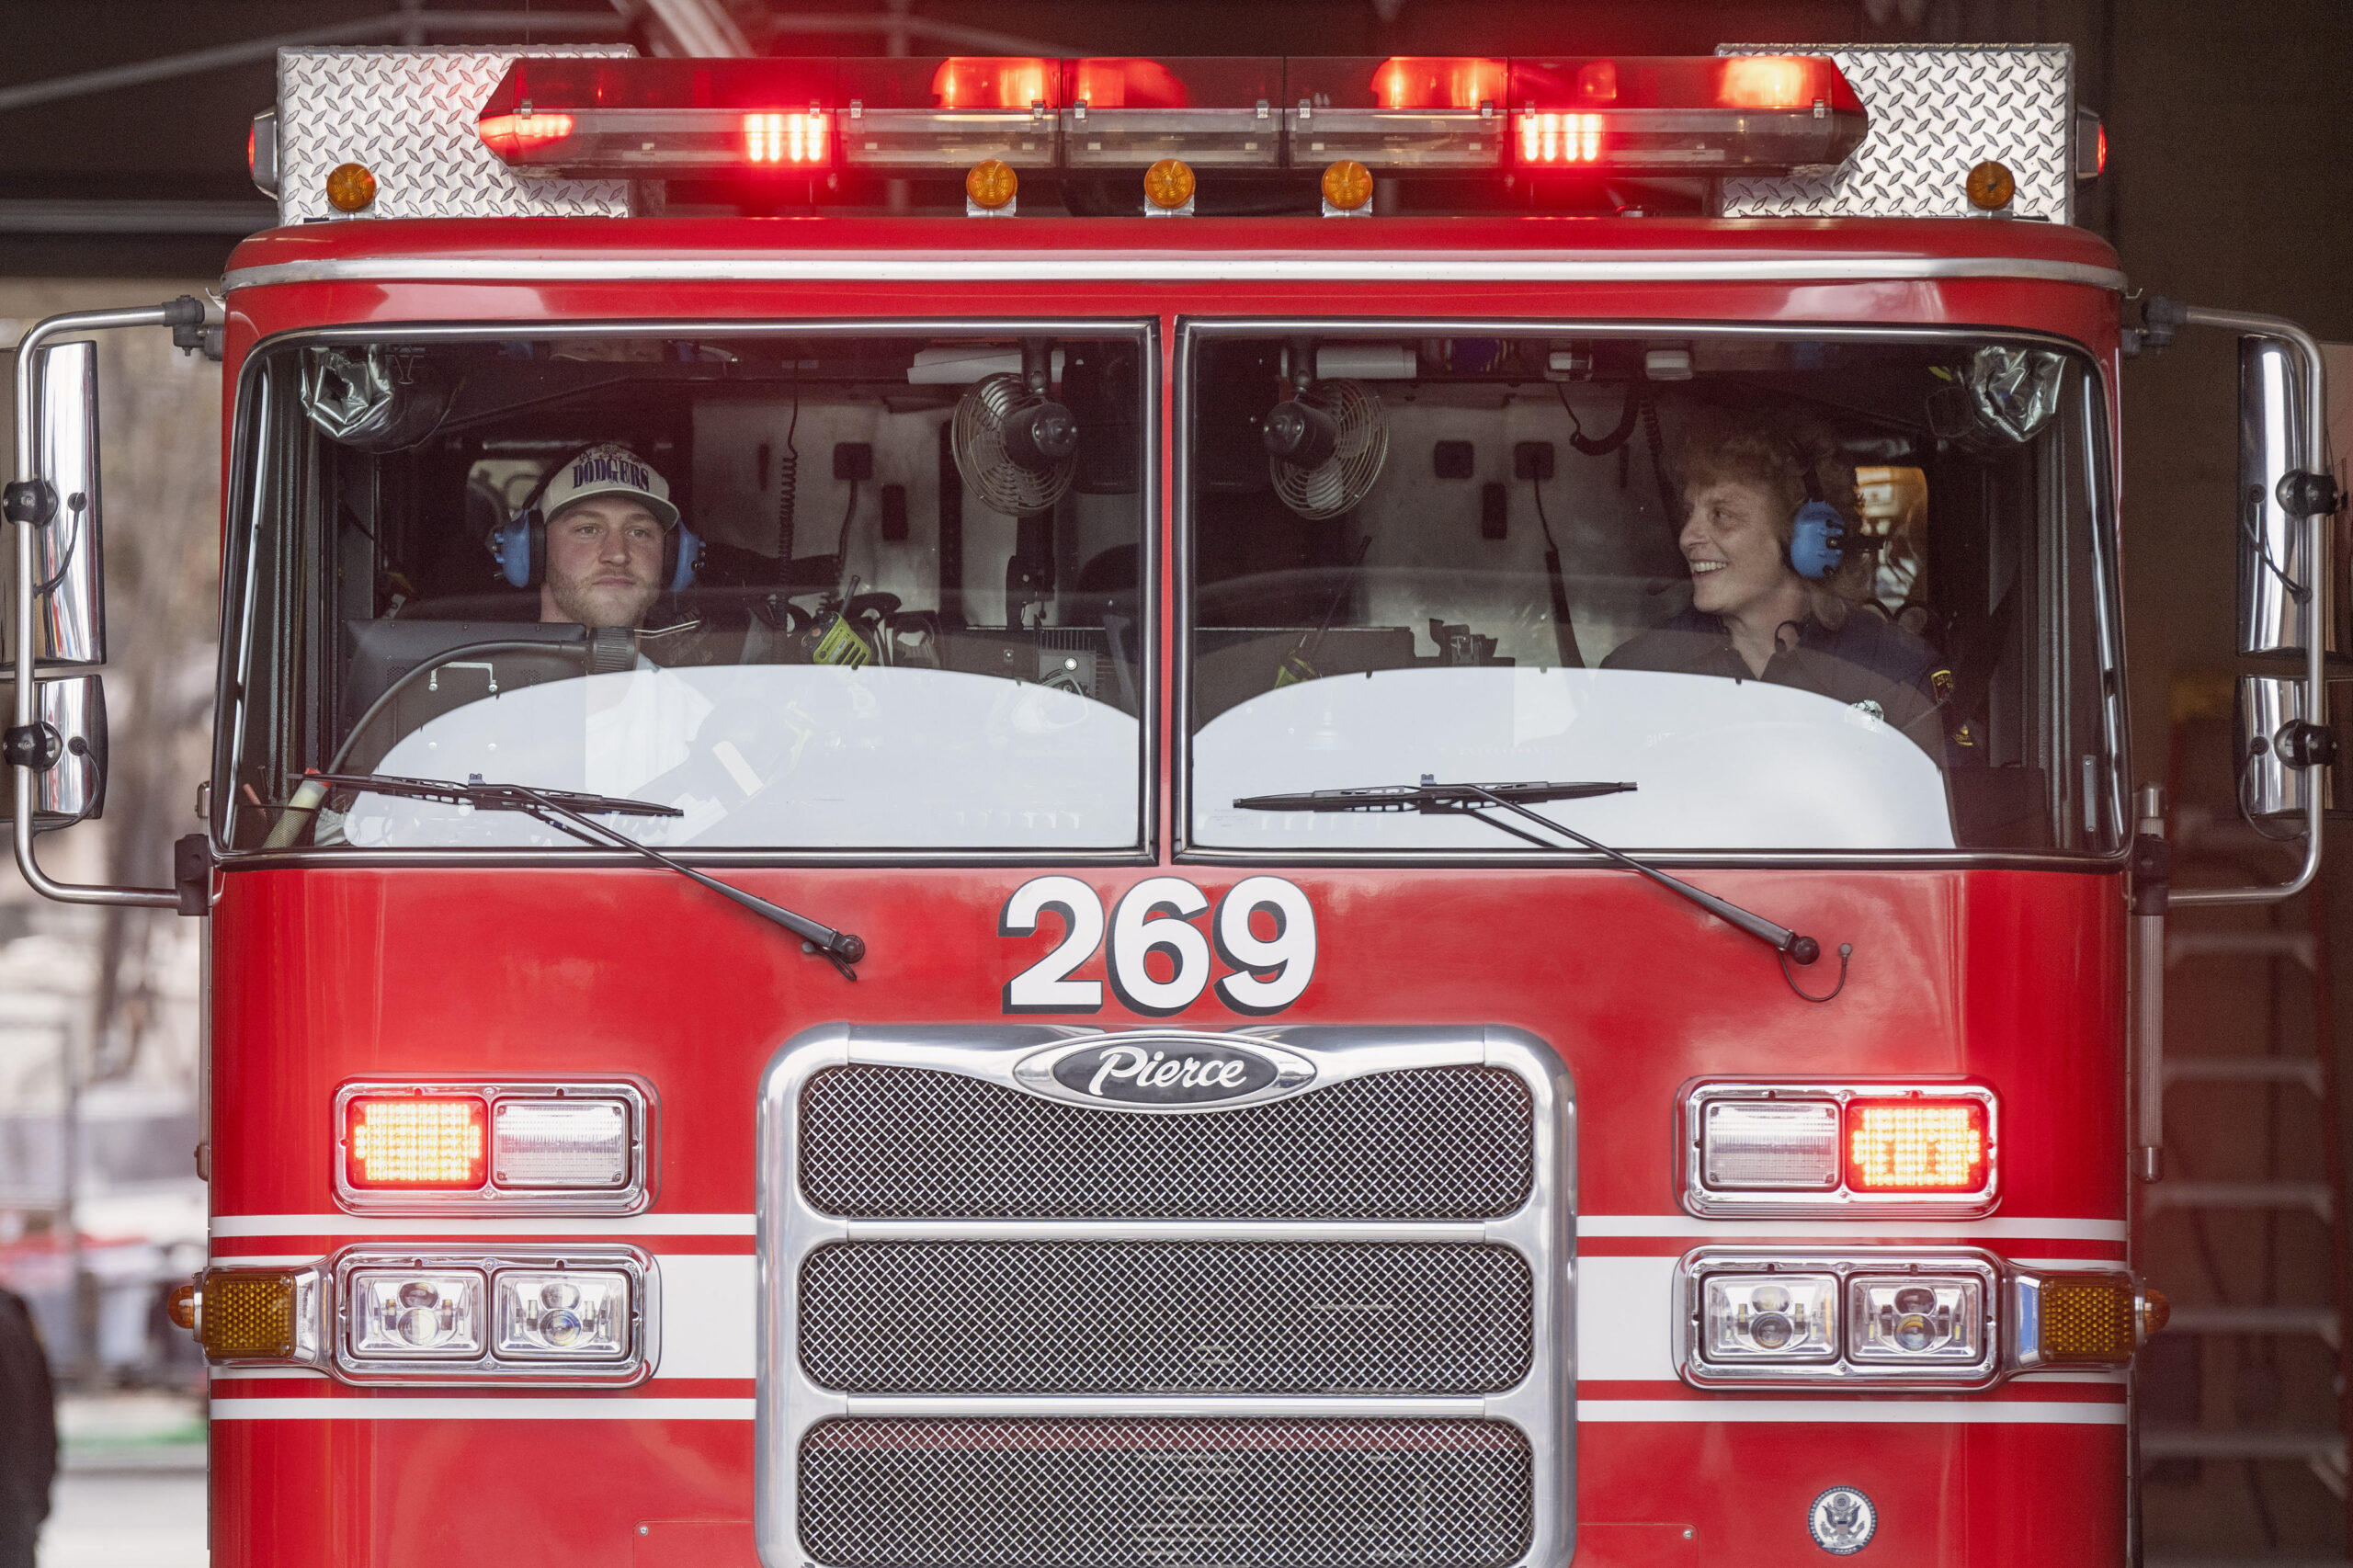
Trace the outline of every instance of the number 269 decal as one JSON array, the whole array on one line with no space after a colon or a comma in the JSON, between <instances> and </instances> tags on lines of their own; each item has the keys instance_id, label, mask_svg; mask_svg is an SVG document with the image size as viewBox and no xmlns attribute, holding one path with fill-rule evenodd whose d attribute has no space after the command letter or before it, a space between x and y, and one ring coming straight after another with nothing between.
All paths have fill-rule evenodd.
<instances>
[{"instance_id":1,"label":"number 269 decal","mask_svg":"<svg viewBox=\"0 0 2353 1568\"><path fill-rule=\"evenodd\" d=\"M1211 908L1209 897L1183 878L1145 878L1121 896L1109 916L1106 970L1112 991L1122 1005L1140 1015L1170 1016L1193 1005L1211 985L1215 956L1231 971L1216 978L1214 990L1227 1008L1256 1017L1281 1012L1299 999L1313 976L1317 942L1313 907L1299 887L1280 878L1256 875L1239 881L1219 901L1206 934L1195 919ZM1106 912L1095 889L1074 877L1059 875L1036 878L1014 891L1001 911L998 930L1003 937L1032 935L1048 911L1061 916L1064 936L1042 959L1006 982L1003 994L1006 1014L1094 1013L1102 1007L1104 981L1070 978L1106 941ZM1157 978L1149 957L1163 953L1167 979Z\"/></svg>"}]
</instances>

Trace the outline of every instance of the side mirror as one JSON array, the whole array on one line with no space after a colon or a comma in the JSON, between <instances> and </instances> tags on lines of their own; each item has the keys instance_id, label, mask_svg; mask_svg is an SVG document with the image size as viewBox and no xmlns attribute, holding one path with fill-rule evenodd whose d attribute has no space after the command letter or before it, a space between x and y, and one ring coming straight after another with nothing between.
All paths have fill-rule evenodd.
<instances>
[{"instance_id":1,"label":"side mirror","mask_svg":"<svg viewBox=\"0 0 2353 1568\"><path fill-rule=\"evenodd\" d=\"M37 669L85 668L103 664L106 659L101 540L97 409L97 345L88 339L58 344L39 351L34 377L33 460L50 517L33 532L33 615Z\"/></svg>"},{"instance_id":2,"label":"side mirror","mask_svg":"<svg viewBox=\"0 0 2353 1568\"><path fill-rule=\"evenodd\" d=\"M101 676L90 674L36 683L36 716L26 761L35 769L31 820L34 832L51 831L101 816L107 776L107 721ZM0 823L13 823L20 806L15 788L16 768L0 769Z\"/></svg>"},{"instance_id":3,"label":"side mirror","mask_svg":"<svg viewBox=\"0 0 2353 1568\"><path fill-rule=\"evenodd\" d=\"M2310 449L2311 419L2304 370L2293 345L2280 337L2248 335L2239 341L2238 597L2239 651L2245 654L2302 654L2322 623L2323 599L2304 514L2291 509L2302 476L2320 469L2323 454Z\"/></svg>"}]
</instances>

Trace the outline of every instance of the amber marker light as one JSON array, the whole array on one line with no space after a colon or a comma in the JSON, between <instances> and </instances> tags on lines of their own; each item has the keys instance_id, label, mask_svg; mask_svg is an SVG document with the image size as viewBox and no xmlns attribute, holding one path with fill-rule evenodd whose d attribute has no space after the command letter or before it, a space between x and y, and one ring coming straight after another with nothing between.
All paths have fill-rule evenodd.
<instances>
[{"instance_id":1,"label":"amber marker light","mask_svg":"<svg viewBox=\"0 0 2353 1568\"><path fill-rule=\"evenodd\" d=\"M1991 1171L1985 1105L1978 1100L1852 1100L1845 1108L1847 1184L1854 1192L1973 1192L1986 1187Z\"/></svg>"},{"instance_id":2,"label":"amber marker light","mask_svg":"<svg viewBox=\"0 0 2353 1568\"><path fill-rule=\"evenodd\" d=\"M474 1097L385 1096L355 1098L346 1106L345 1147L347 1179L353 1188L475 1189L484 1186L488 1146L485 1102Z\"/></svg>"},{"instance_id":3,"label":"amber marker light","mask_svg":"<svg viewBox=\"0 0 2353 1568\"><path fill-rule=\"evenodd\" d=\"M1152 206L1165 212L1181 209L1193 199L1198 186L1194 170L1181 159L1166 158L1153 164L1143 176L1144 196Z\"/></svg>"},{"instance_id":4,"label":"amber marker light","mask_svg":"<svg viewBox=\"0 0 2353 1568\"><path fill-rule=\"evenodd\" d=\"M1001 210L1013 201L1017 194L1018 179L1016 170L1002 159L989 158L975 164L967 172L964 182L967 198L972 206L992 212Z\"/></svg>"},{"instance_id":5,"label":"amber marker light","mask_svg":"<svg viewBox=\"0 0 2353 1568\"><path fill-rule=\"evenodd\" d=\"M284 1358L294 1351L296 1339L297 1274L290 1270L227 1269L208 1271L196 1290L189 1317L200 1346L212 1358Z\"/></svg>"},{"instance_id":6,"label":"amber marker light","mask_svg":"<svg viewBox=\"0 0 2353 1568\"><path fill-rule=\"evenodd\" d=\"M358 213L373 204L378 193L378 181L369 167L358 163L344 163L335 167L326 176L325 193L331 206L344 213Z\"/></svg>"},{"instance_id":7,"label":"amber marker light","mask_svg":"<svg viewBox=\"0 0 2353 1568\"><path fill-rule=\"evenodd\" d=\"M2120 1364L2129 1361L2137 1345L2140 1309L2132 1281L2128 1275L2097 1273L2070 1274L2055 1273L2043 1276L2040 1283L2038 1346L2042 1360L2051 1365Z\"/></svg>"},{"instance_id":8,"label":"amber marker light","mask_svg":"<svg viewBox=\"0 0 2353 1568\"><path fill-rule=\"evenodd\" d=\"M1364 165L1353 159L1343 159L1331 164L1322 172L1321 186L1323 199L1329 207L1338 211L1354 212L1361 210L1370 201L1373 192L1373 178Z\"/></svg>"},{"instance_id":9,"label":"amber marker light","mask_svg":"<svg viewBox=\"0 0 2353 1568\"><path fill-rule=\"evenodd\" d=\"M2010 170L1999 161L1986 160L1976 165L1969 172L1965 180L1965 192L1971 204L1981 210L1995 211L2008 206L2016 194L2015 179Z\"/></svg>"}]
</instances>

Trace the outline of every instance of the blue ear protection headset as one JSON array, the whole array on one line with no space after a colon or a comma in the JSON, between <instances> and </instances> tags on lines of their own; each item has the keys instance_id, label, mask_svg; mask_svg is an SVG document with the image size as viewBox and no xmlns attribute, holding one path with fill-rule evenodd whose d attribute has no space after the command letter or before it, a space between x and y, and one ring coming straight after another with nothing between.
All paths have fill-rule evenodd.
<instances>
[{"instance_id":1,"label":"blue ear protection headset","mask_svg":"<svg viewBox=\"0 0 2353 1568\"><path fill-rule=\"evenodd\" d=\"M1813 465L1794 441L1790 445L1808 497L1795 512L1786 556L1791 568L1802 577L1817 581L1828 578L1839 569L1847 551L1847 522L1838 510L1823 497Z\"/></svg>"},{"instance_id":2,"label":"blue ear protection headset","mask_svg":"<svg viewBox=\"0 0 2353 1568\"><path fill-rule=\"evenodd\" d=\"M600 442L578 449L547 470L520 507L491 535L490 549L506 582L517 588L534 588L543 583L546 559L545 520L538 506L555 475L583 454L605 444ZM666 531L662 568L667 592L677 594L692 585L704 544L682 518Z\"/></svg>"}]
</instances>

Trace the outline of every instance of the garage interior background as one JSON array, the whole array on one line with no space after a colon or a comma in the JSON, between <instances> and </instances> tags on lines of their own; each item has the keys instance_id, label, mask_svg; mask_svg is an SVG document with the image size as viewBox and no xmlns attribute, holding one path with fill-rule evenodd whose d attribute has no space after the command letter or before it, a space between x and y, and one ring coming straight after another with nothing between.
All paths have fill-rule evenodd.
<instances>
[{"instance_id":1,"label":"garage interior background","mask_svg":"<svg viewBox=\"0 0 2353 1568\"><path fill-rule=\"evenodd\" d=\"M2332 0L2217 6L2209 0L828 0L788 6L776 0L17 0L0 56L0 319L6 338L55 309L158 300L214 281L237 237L272 216L244 176L247 119L271 100L277 43L623 40L671 52L1209 54L1708 53L1720 41L2067 42L2075 49L2078 101L2103 113L2112 151L2107 176L2084 192L2082 222L2117 245L2136 290L2296 319L2325 342L2353 342L2352 6ZM118 1233L146 1237L149 1273L180 1267L171 1248L201 1235L201 1190L185 1169L108 1165L105 1149L191 1143L196 1054L194 922L37 905L14 876L0 876L0 1276L54 1273L58 1109L69 1096L115 1137L85 1136L73 1199L93 1244ZM217 530L219 378L145 335L116 335L105 362L108 562L117 648L108 684L119 744L105 832L71 835L50 851L71 873L152 881L189 817L209 710ZM2181 784L2188 802L2227 823L2226 723L2211 717L2233 652L2235 350L2227 335L2204 331L2124 367L2123 549L2137 778ZM2141 1391L2143 1429L2263 1436L2146 1445L2151 1556L2266 1552L2343 1560L2346 1545L2339 1353L2316 1335L2197 1332L2162 1340ZM2143 1222L2141 1265L2189 1309L2342 1300L2339 1206L2303 1204L2216 1215L2166 1208ZM2213 1054L2307 1051L2330 1028L2326 982L2353 974L2353 866L2338 859L2316 908L2243 916L2242 930L2323 933L2316 976L2293 960L2234 968L2175 988L2175 1050ZM2177 1178L2324 1183L2329 1146L2319 1102L2290 1084L2183 1091L2172 1112ZM191 1375L113 1289L83 1280L51 1335L62 1371L82 1387L144 1382L187 1387ZM2340 827L2331 858L2353 854Z\"/></svg>"}]
</instances>

